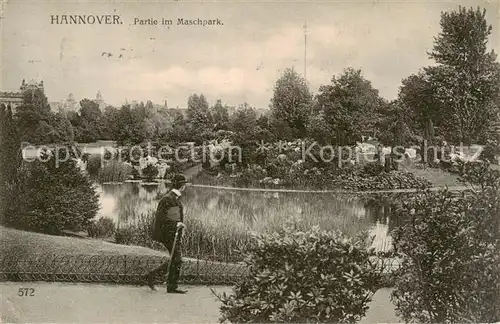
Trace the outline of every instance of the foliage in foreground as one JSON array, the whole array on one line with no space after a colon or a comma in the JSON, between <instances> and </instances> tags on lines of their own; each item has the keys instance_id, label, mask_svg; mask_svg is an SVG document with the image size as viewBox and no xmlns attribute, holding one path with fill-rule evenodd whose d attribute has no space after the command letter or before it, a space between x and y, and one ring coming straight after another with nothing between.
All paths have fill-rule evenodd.
<instances>
[{"instance_id":1,"label":"foliage in foreground","mask_svg":"<svg viewBox=\"0 0 500 324\"><path fill-rule=\"evenodd\" d=\"M480 177L476 173L472 177L480 188L456 198L446 191L438 192L424 192L404 204L399 215L410 215L410 221L395 231L395 249L404 261L396 277L395 291L391 294L398 314L405 322L439 323L448 322L498 322L500 318L500 250L500 194L499 190L500 178L498 173L486 167Z\"/></svg>"},{"instance_id":2,"label":"foliage in foreground","mask_svg":"<svg viewBox=\"0 0 500 324\"><path fill-rule=\"evenodd\" d=\"M98 196L89 178L81 172L73 158L57 164L54 156L46 156L47 162L35 161L30 163L26 162L18 170L16 182L10 184L7 190L5 225L25 230L54 234L60 234L63 229L76 230L85 229L96 215L99 208Z\"/></svg>"},{"instance_id":3,"label":"foliage in foreground","mask_svg":"<svg viewBox=\"0 0 500 324\"><path fill-rule=\"evenodd\" d=\"M364 316L368 308L367 304L376 290L380 277L369 262L370 253L366 247L366 241L348 239L338 232L328 232L315 227L306 232L299 232L291 226L273 234L256 235L254 244L246 250L247 256L245 262L250 270L248 276L234 287L234 294L230 295L223 294L218 296L222 303L221 310L222 315L221 322L322 322L356 322Z\"/></svg>"}]
</instances>

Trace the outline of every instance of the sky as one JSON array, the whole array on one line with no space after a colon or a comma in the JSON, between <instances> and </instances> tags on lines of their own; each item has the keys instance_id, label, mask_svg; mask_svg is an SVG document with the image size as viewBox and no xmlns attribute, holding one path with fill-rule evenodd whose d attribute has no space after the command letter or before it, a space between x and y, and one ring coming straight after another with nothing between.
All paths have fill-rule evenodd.
<instances>
[{"instance_id":1,"label":"sky","mask_svg":"<svg viewBox=\"0 0 500 324\"><path fill-rule=\"evenodd\" d=\"M494 27L489 46L500 53L500 1L483 2L475 1L352 2L328 1L291 2L273 1L221 1L215 2L189 1L151 2L125 1L116 2L22 1L5 1L1 21L1 90L17 89L23 80L43 80L48 101L57 101L67 98L71 91L76 99L94 98L99 90L107 104L118 106L125 102L150 100L161 105L166 99L169 107L186 107L189 94L202 92L212 105L219 97L223 103L234 106L246 102L258 108L268 108L275 82L285 68L292 68L304 75L315 94L320 85L330 83L333 76L338 75L347 67L361 69L365 78L388 100L396 98L402 79L433 63L427 55L440 29L440 12L457 9L459 4L487 8L487 21ZM116 14L121 16L122 25L63 25L51 24L51 15L94 15ZM177 18L194 19L221 19L223 26L176 26ZM134 19L171 19L175 25L169 26L134 25ZM304 22L307 26L307 58L304 65Z\"/></svg>"}]
</instances>

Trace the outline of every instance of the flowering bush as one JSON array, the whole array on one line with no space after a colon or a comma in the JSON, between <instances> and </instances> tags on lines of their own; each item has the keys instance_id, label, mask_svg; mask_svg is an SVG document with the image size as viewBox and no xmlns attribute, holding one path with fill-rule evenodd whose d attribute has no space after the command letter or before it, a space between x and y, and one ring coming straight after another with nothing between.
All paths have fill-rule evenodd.
<instances>
[{"instance_id":1,"label":"flowering bush","mask_svg":"<svg viewBox=\"0 0 500 324\"><path fill-rule=\"evenodd\" d=\"M151 164L149 164L144 168L142 169L142 173L145 178L146 176L146 180L149 182L153 181L154 178L159 174L159 170L158 169L155 165Z\"/></svg>"},{"instance_id":2,"label":"flowering bush","mask_svg":"<svg viewBox=\"0 0 500 324\"><path fill-rule=\"evenodd\" d=\"M396 275L395 289L392 294L392 299L396 307L397 314L406 322L496 322L500 321L500 309L498 301L500 294L500 194L499 190L500 176L488 168L483 171L479 190L466 193L456 198L449 192L424 192L405 202L398 212L399 216L410 216L409 223L395 230L394 237L395 250L403 260L401 267Z\"/></svg>"},{"instance_id":3,"label":"flowering bush","mask_svg":"<svg viewBox=\"0 0 500 324\"><path fill-rule=\"evenodd\" d=\"M365 164L363 167L363 174L367 176L377 176L384 172L384 166L379 162L372 162Z\"/></svg>"},{"instance_id":4,"label":"flowering bush","mask_svg":"<svg viewBox=\"0 0 500 324\"><path fill-rule=\"evenodd\" d=\"M281 232L267 235L256 235L254 244L245 251L247 257L245 261L249 269L248 276L235 286L233 295L222 294L218 296L222 303L221 310L222 315L221 322L239 323L244 322L346 322L353 323L360 320L368 309L367 305L377 288L380 277L370 262L365 240L351 240L336 232L327 232L315 227L306 232L297 232L293 227L286 227Z\"/></svg>"},{"instance_id":5,"label":"flowering bush","mask_svg":"<svg viewBox=\"0 0 500 324\"><path fill-rule=\"evenodd\" d=\"M348 150L343 150L341 167L339 167L339 157L336 151L329 161L316 160L309 158L304 160L301 151L312 143L307 142L295 141L267 147L258 154L247 156L246 163L222 163L208 173L218 177L214 182L218 185L227 185L241 187L250 187L333 190L338 189L354 191L400 189L421 188L431 187L431 183L423 178L416 177L409 172L397 171L398 167L397 163L390 154L386 155L386 165L376 162L364 164L356 164L348 160ZM321 148L317 145L310 150L312 156L318 158L321 154Z\"/></svg>"}]
</instances>

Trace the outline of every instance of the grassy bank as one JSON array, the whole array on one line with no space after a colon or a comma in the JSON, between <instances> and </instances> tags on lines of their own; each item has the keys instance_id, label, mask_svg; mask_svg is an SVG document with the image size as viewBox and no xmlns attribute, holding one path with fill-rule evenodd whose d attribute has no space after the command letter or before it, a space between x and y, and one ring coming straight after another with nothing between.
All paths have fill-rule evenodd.
<instances>
[{"instance_id":1,"label":"grassy bank","mask_svg":"<svg viewBox=\"0 0 500 324\"><path fill-rule=\"evenodd\" d=\"M441 169L428 167L424 168L420 165L411 165L407 166L403 166L402 169L413 174L418 177L426 179L431 182L433 186L440 187L446 186L450 187L463 185L463 183L459 181L459 176L445 171Z\"/></svg>"},{"instance_id":2,"label":"grassy bank","mask_svg":"<svg viewBox=\"0 0 500 324\"><path fill-rule=\"evenodd\" d=\"M0 281L61 281L126 283L139 284L144 283L144 274L168 260L168 254L143 247L119 245L97 240L54 236L11 229L0 227ZM214 262L184 258L181 281L188 283L230 284L241 278L247 269L237 264L225 264Z\"/></svg>"},{"instance_id":3,"label":"grassy bank","mask_svg":"<svg viewBox=\"0 0 500 324\"><path fill-rule=\"evenodd\" d=\"M108 256L124 255L137 256L157 256L161 257L168 256L168 253L162 252L139 246L127 246L115 244L99 240L83 239L48 235L0 227L0 256L6 256L29 257L36 254L82 255L94 255L96 254Z\"/></svg>"}]
</instances>

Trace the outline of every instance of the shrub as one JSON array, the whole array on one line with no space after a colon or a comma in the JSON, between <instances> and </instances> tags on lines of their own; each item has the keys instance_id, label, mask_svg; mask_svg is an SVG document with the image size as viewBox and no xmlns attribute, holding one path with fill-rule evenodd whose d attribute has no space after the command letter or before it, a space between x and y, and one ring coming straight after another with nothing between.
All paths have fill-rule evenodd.
<instances>
[{"instance_id":1,"label":"shrub","mask_svg":"<svg viewBox=\"0 0 500 324\"><path fill-rule=\"evenodd\" d=\"M154 165L153 164L149 164L144 168L143 167L142 172L148 182L152 182L159 172L158 168Z\"/></svg>"},{"instance_id":2,"label":"shrub","mask_svg":"<svg viewBox=\"0 0 500 324\"><path fill-rule=\"evenodd\" d=\"M223 294L218 296L221 301L222 322L228 321L233 323L246 322L356 322L364 316L368 308L367 304L375 291L380 278L370 263L366 243L346 238L338 232L327 232L315 227L306 232L297 232L293 227L285 227L281 232L272 234L255 235L255 242L244 252L248 255L245 261L249 269L249 274L234 289L234 294L230 295Z\"/></svg>"},{"instance_id":3,"label":"shrub","mask_svg":"<svg viewBox=\"0 0 500 324\"><path fill-rule=\"evenodd\" d=\"M57 165L54 156L46 156L47 162L36 161L29 163L24 163L19 170L15 184L8 187L10 197L6 199L8 212L4 221L6 225L20 229L41 232L49 234L60 234L63 229L76 230L81 230L86 228L95 216L99 208L98 196L89 178L80 171L76 164L75 160L70 159Z\"/></svg>"},{"instance_id":4,"label":"shrub","mask_svg":"<svg viewBox=\"0 0 500 324\"><path fill-rule=\"evenodd\" d=\"M498 164L498 162L497 158L500 154L500 145L498 141L494 140L488 140L481 153L480 158L481 160L486 161L492 164Z\"/></svg>"},{"instance_id":5,"label":"shrub","mask_svg":"<svg viewBox=\"0 0 500 324\"><path fill-rule=\"evenodd\" d=\"M122 228L118 228L115 233L115 241L117 244L130 245L139 245L134 243L136 243L137 232L136 228L132 227L124 227Z\"/></svg>"},{"instance_id":6,"label":"shrub","mask_svg":"<svg viewBox=\"0 0 500 324\"><path fill-rule=\"evenodd\" d=\"M87 158L87 165L86 169L88 173L91 177L96 177L101 169L102 167L102 160L100 156L92 155L91 156Z\"/></svg>"},{"instance_id":7,"label":"shrub","mask_svg":"<svg viewBox=\"0 0 500 324\"><path fill-rule=\"evenodd\" d=\"M377 176L383 172L385 171L384 165L383 165L379 162L371 162L364 165L363 168L362 174L366 176L372 177L373 176Z\"/></svg>"},{"instance_id":8,"label":"shrub","mask_svg":"<svg viewBox=\"0 0 500 324\"><path fill-rule=\"evenodd\" d=\"M466 193L459 197L455 197L449 192L423 192L404 204L398 213L402 215L410 215L410 220L406 225L397 229L394 234L395 249L403 261L396 277L395 289L392 294L392 299L396 307L397 314L406 322L414 321L421 322L498 322L500 318L500 309L498 301L500 294L500 215L499 175L488 168L483 170L482 176L474 179L481 179L480 190Z\"/></svg>"},{"instance_id":9,"label":"shrub","mask_svg":"<svg viewBox=\"0 0 500 324\"><path fill-rule=\"evenodd\" d=\"M109 218L105 217L101 218L96 222L91 223L87 228L88 235L93 238L104 238L113 236L115 232L116 228L115 224L113 220Z\"/></svg>"}]
</instances>

